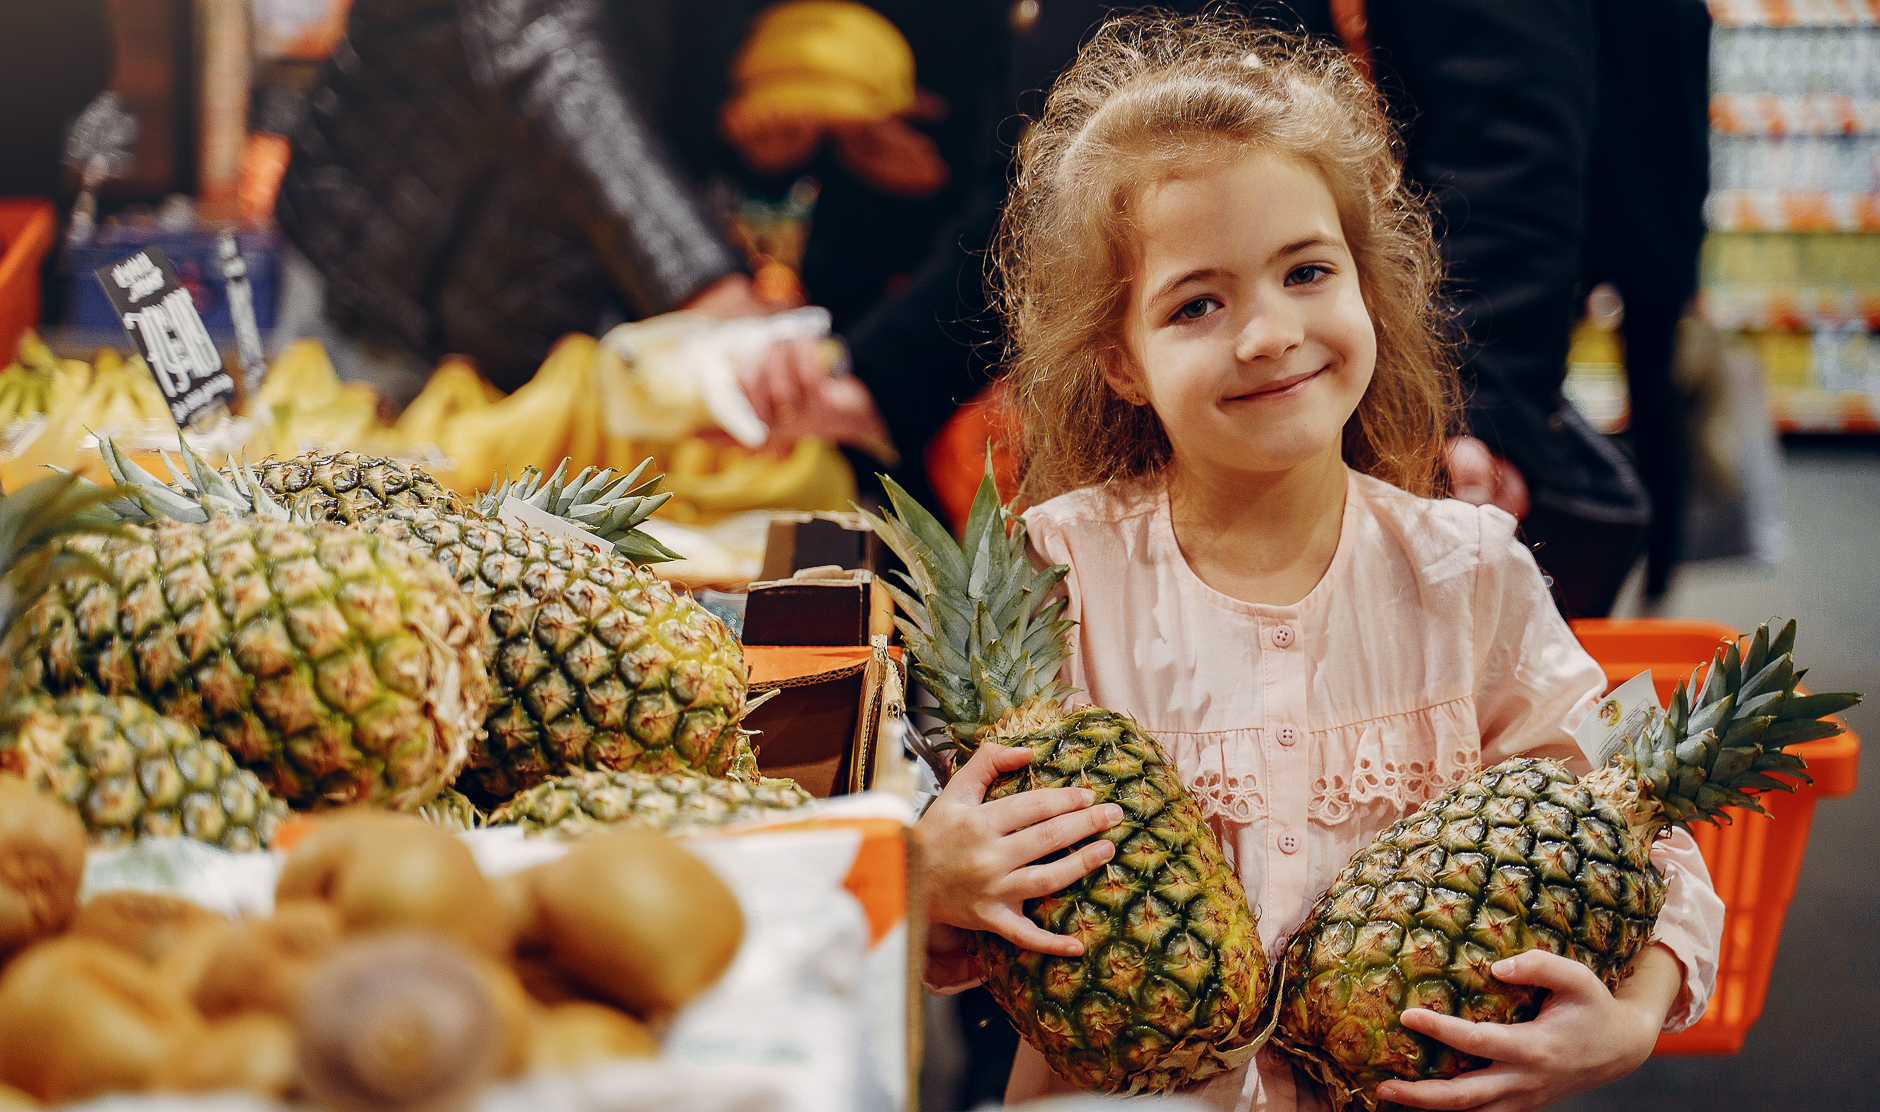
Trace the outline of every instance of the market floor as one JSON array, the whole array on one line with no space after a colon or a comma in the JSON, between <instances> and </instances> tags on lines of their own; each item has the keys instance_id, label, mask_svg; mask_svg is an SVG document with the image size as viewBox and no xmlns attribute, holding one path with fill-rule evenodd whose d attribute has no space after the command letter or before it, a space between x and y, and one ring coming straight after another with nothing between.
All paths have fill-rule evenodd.
<instances>
[{"instance_id":1,"label":"market floor","mask_svg":"<svg viewBox=\"0 0 1880 1112\"><path fill-rule=\"evenodd\" d=\"M1859 789L1850 797L1822 801L1816 813L1801 877L1788 914L1763 1015L1738 1055L1728 1058L1655 1058L1623 1082L1551 1106L1557 1112L1602 1112L1621 1109L1701 1109L1705 1112L1798 1112L1876 1107L1875 1077L1880 1075L1880 1039L1875 1038L1875 1016L1880 1013L1880 871L1874 862L1880 846L1880 445L1868 442L1790 447L1785 471L1786 511L1792 542L1781 566L1715 562L1680 569L1663 616L1722 620L1747 629L1774 613L1799 619L1798 654L1810 668L1809 683L1816 690L1861 690L1871 698L1845 717L1863 740Z\"/></svg>"}]
</instances>

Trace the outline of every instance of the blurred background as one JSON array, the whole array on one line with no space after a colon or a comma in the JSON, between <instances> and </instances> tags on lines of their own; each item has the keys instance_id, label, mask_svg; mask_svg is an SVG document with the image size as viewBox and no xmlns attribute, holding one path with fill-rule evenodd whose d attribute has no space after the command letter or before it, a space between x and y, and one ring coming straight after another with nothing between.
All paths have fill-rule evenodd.
<instances>
[{"instance_id":1,"label":"blurred background","mask_svg":"<svg viewBox=\"0 0 1880 1112\"><path fill-rule=\"evenodd\" d=\"M979 275L1020 112L1108 5L995 0L822 5L816 22L792 23L808 5L298 0L5 0L0 13L0 425L0 479L10 489L48 463L102 476L98 433L145 452L173 445L177 430L93 273L151 244L162 247L239 385L187 432L212 457L344 448L418 462L465 492L528 466L622 466L653 455L675 499L650 530L686 558L660 573L740 607L779 514L846 511L884 468L944 514L960 513L990 444L1000 448L997 325L988 318ZM1579 200L1540 362L1547 428L1582 427L1636 513L1589 556L1573 551L1575 528L1540 513L1555 475L1474 426L1537 493L1530 533L1573 618L1704 619L1748 630L1773 613L1801 620L1815 689L1880 691L1880 133L1880 1L1718 0L1631 5L1565 3L1587 27L1577 151L1557 183ZM1560 1105L1569 1109L1870 1107L1880 1048L1865 1020L1880 1010L1880 812L1869 754L1814 808L1800 870L1743 873L1742 892L1789 898L1762 1000L1709 1040L1668 1046L1631 1079ZM930 1001L924 1107L950 1110L997 1098L1013 1036L986 999ZM1249 4L1365 53L1405 119L1441 120L1440 100L1402 81L1416 7L1364 3ZM1880 737L1873 703L1845 716L1855 733ZM1448 251L1467 231L1445 208ZM1566 590L1589 559L1588 587Z\"/></svg>"}]
</instances>

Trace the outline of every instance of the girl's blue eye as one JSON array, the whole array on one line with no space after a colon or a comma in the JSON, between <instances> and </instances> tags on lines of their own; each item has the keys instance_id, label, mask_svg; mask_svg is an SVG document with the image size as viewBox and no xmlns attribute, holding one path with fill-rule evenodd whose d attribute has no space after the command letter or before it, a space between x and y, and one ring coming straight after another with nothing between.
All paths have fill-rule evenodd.
<instances>
[{"instance_id":1,"label":"girl's blue eye","mask_svg":"<svg viewBox=\"0 0 1880 1112\"><path fill-rule=\"evenodd\" d=\"M1203 317L1221 307L1219 302L1212 298L1197 298L1181 306L1177 311L1176 318L1191 320Z\"/></svg>"},{"instance_id":2,"label":"girl's blue eye","mask_svg":"<svg viewBox=\"0 0 1880 1112\"><path fill-rule=\"evenodd\" d=\"M1316 264L1309 264L1297 268L1288 274L1286 281L1286 285L1306 285L1313 284L1332 273L1330 268Z\"/></svg>"}]
</instances>

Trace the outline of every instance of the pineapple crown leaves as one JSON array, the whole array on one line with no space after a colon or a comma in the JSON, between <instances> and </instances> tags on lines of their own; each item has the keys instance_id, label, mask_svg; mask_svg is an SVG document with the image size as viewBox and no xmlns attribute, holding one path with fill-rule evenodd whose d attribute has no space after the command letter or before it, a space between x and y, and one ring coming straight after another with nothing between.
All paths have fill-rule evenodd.
<instances>
[{"instance_id":1,"label":"pineapple crown leaves","mask_svg":"<svg viewBox=\"0 0 1880 1112\"><path fill-rule=\"evenodd\" d=\"M79 576L112 580L110 571L91 556L55 542L74 535L115 536L122 532L117 520L102 509L115 494L72 474L58 474L34 481L11 495L0 495L0 645L10 641L20 617L58 580ZM9 651L0 662L0 672L13 654Z\"/></svg>"},{"instance_id":2,"label":"pineapple crown leaves","mask_svg":"<svg viewBox=\"0 0 1880 1112\"><path fill-rule=\"evenodd\" d=\"M971 748L978 732L1009 710L1034 699L1059 700L1070 692L1055 679L1065 655L1064 637L1073 623L1062 617L1066 602L1047 597L1069 571L1063 564L1036 571L1025 553L1025 523L1000 503L989 468L976 496L960 543L898 484L882 476L893 512L879 516L862 511L864 518L908 569L885 584L902 612L895 620L914 656L914 673L934 696L943 725L927 732L949 735L937 748Z\"/></svg>"},{"instance_id":3,"label":"pineapple crown leaves","mask_svg":"<svg viewBox=\"0 0 1880 1112\"><path fill-rule=\"evenodd\" d=\"M1822 717L1856 706L1862 696L1848 692L1799 695L1795 690L1806 671L1794 668L1795 621L1780 624L1773 618L1759 626L1746 644L1732 643L1713 657L1700 688L1695 672L1674 689L1670 707L1651 721L1631 743L1627 755L1667 819L1685 826L1694 820L1728 821L1722 809L1733 806L1764 814L1755 796L1765 790L1794 791L1794 784L1771 773L1808 779L1802 759L1784 750L1790 745L1836 735L1842 727Z\"/></svg>"},{"instance_id":4,"label":"pineapple crown leaves","mask_svg":"<svg viewBox=\"0 0 1880 1112\"><path fill-rule=\"evenodd\" d=\"M183 468L166 453L159 453L175 482L166 484L133 462L110 439L100 440L99 450L107 469L117 483L120 496L107 507L128 522L148 523L164 519L197 524L217 515L251 519L286 521L309 525L318 523L303 514L291 514L270 495L243 458L236 456L230 477L220 474L179 438Z\"/></svg>"},{"instance_id":5,"label":"pineapple crown leaves","mask_svg":"<svg viewBox=\"0 0 1880 1112\"><path fill-rule=\"evenodd\" d=\"M570 461L565 457L551 476L544 478L538 468L526 467L520 479L511 480L506 474L476 500L475 511L486 516L497 516L505 499L514 498L573 523L613 545L616 552L638 565L682 558L637 527L672 498L671 493L656 493L664 474L640 480L653 461L650 456L630 472L617 478L613 469L585 468L571 478L563 478Z\"/></svg>"}]
</instances>

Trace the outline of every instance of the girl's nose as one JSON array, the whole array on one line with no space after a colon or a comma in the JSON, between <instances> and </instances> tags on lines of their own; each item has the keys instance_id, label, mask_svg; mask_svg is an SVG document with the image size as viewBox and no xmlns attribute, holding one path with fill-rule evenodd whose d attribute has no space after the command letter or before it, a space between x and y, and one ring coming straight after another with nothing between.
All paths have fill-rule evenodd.
<instances>
[{"instance_id":1,"label":"girl's nose","mask_svg":"<svg viewBox=\"0 0 1880 1112\"><path fill-rule=\"evenodd\" d=\"M1235 354L1240 361L1249 362L1262 358L1281 358L1303 342L1304 332L1303 324L1298 315L1284 306L1257 306L1252 316L1237 335Z\"/></svg>"}]
</instances>

